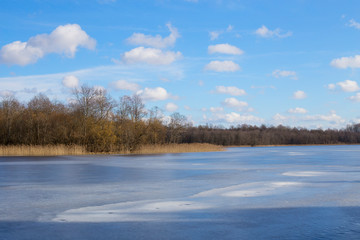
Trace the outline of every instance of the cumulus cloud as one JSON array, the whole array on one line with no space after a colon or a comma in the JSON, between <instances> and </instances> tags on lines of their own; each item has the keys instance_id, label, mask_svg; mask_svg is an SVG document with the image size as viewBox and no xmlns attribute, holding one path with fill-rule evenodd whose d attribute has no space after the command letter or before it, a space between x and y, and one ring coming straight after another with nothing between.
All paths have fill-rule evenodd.
<instances>
[{"instance_id":1,"label":"cumulus cloud","mask_svg":"<svg viewBox=\"0 0 360 240\"><path fill-rule=\"evenodd\" d=\"M156 65L168 65L180 58L183 56L180 52L166 51L162 51L161 49L151 48L138 47L124 53L122 57L123 62L128 63L126 64L144 63Z\"/></svg>"},{"instance_id":2,"label":"cumulus cloud","mask_svg":"<svg viewBox=\"0 0 360 240\"><path fill-rule=\"evenodd\" d=\"M231 123L235 123L239 124L246 123L246 124L250 123L254 124L255 123L260 123L264 122L264 120L260 118L253 115L243 115L233 112L232 112L228 114L225 114L224 118L226 122Z\"/></svg>"},{"instance_id":3,"label":"cumulus cloud","mask_svg":"<svg viewBox=\"0 0 360 240\"><path fill-rule=\"evenodd\" d=\"M47 54L53 53L64 54L66 57L73 58L79 46L90 49L95 49L96 41L89 36L86 32L82 30L80 26L76 24L68 24L57 27L54 31L49 34L41 34L31 38L26 42L16 41L2 47L0 51L0 63L11 65L19 65L24 66L36 62Z\"/></svg>"},{"instance_id":4,"label":"cumulus cloud","mask_svg":"<svg viewBox=\"0 0 360 240\"><path fill-rule=\"evenodd\" d=\"M342 82L338 82L337 85L340 86L341 89L346 92L354 92L360 90L360 89L356 81L348 80L346 80Z\"/></svg>"},{"instance_id":5,"label":"cumulus cloud","mask_svg":"<svg viewBox=\"0 0 360 240\"><path fill-rule=\"evenodd\" d=\"M70 88L77 88L79 85L79 80L76 76L72 75L68 75L63 78L62 83L65 87Z\"/></svg>"},{"instance_id":6,"label":"cumulus cloud","mask_svg":"<svg viewBox=\"0 0 360 240\"><path fill-rule=\"evenodd\" d=\"M213 31L209 32L210 40L213 40L211 41L218 39L220 35L224 33L225 32L230 32L235 28L231 25L228 25L228 26L225 31L223 30Z\"/></svg>"},{"instance_id":7,"label":"cumulus cloud","mask_svg":"<svg viewBox=\"0 0 360 240\"><path fill-rule=\"evenodd\" d=\"M142 90L137 91L137 93L143 100L148 101L146 100L153 101L165 100L167 99L171 96L167 91L167 90L161 87L157 87L155 88L146 88Z\"/></svg>"},{"instance_id":8,"label":"cumulus cloud","mask_svg":"<svg viewBox=\"0 0 360 240\"><path fill-rule=\"evenodd\" d=\"M0 97L7 98L8 97L12 97L14 94L14 92L5 90L1 90L0 93Z\"/></svg>"},{"instance_id":9,"label":"cumulus cloud","mask_svg":"<svg viewBox=\"0 0 360 240\"><path fill-rule=\"evenodd\" d=\"M276 114L272 117L273 119L274 120L279 123L280 122L286 121L288 118L288 117L282 115L278 113Z\"/></svg>"},{"instance_id":10,"label":"cumulus cloud","mask_svg":"<svg viewBox=\"0 0 360 240\"><path fill-rule=\"evenodd\" d=\"M157 48L165 48L169 47L174 46L174 45L176 41L180 36L177 29L173 27L170 23L166 24L170 32L170 35L164 38L163 37L159 35L153 36L149 35L145 35L141 33L135 33L127 39L127 42L134 45L139 45L152 47Z\"/></svg>"},{"instance_id":11,"label":"cumulus cloud","mask_svg":"<svg viewBox=\"0 0 360 240\"><path fill-rule=\"evenodd\" d=\"M226 30L227 32L231 32L234 28L232 25L228 25L228 26Z\"/></svg>"},{"instance_id":12,"label":"cumulus cloud","mask_svg":"<svg viewBox=\"0 0 360 240\"><path fill-rule=\"evenodd\" d=\"M348 98L352 101L356 102L360 102L360 93L356 93L356 95L355 96L351 96Z\"/></svg>"},{"instance_id":13,"label":"cumulus cloud","mask_svg":"<svg viewBox=\"0 0 360 240\"><path fill-rule=\"evenodd\" d=\"M224 110L222 107L210 107L210 109L209 109L212 113L221 112Z\"/></svg>"},{"instance_id":14,"label":"cumulus cloud","mask_svg":"<svg viewBox=\"0 0 360 240\"><path fill-rule=\"evenodd\" d=\"M268 29L264 24L263 26L259 28L254 32L259 36L265 38L270 38L274 37L283 38L288 37L292 35L292 32L289 31L289 32L282 33L282 30L278 28L274 29L276 30L272 30Z\"/></svg>"},{"instance_id":15,"label":"cumulus cloud","mask_svg":"<svg viewBox=\"0 0 360 240\"><path fill-rule=\"evenodd\" d=\"M227 86L229 87L223 86L216 86L216 91L217 93L233 95L234 96L239 96L246 95L246 94L245 90L237 88L238 87L232 86Z\"/></svg>"},{"instance_id":16,"label":"cumulus cloud","mask_svg":"<svg viewBox=\"0 0 360 240\"><path fill-rule=\"evenodd\" d=\"M288 110L288 113L300 114L304 114L307 113L307 110L303 108L297 107L296 108L292 108Z\"/></svg>"},{"instance_id":17,"label":"cumulus cloud","mask_svg":"<svg viewBox=\"0 0 360 240\"><path fill-rule=\"evenodd\" d=\"M248 103L243 101L240 101L235 98L226 98L222 103L224 106L235 109L238 111L243 111L248 107Z\"/></svg>"},{"instance_id":18,"label":"cumulus cloud","mask_svg":"<svg viewBox=\"0 0 360 240\"><path fill-rule=\"evenodd\" d=\"M330 114L326 115L322 115L318 114L319 115L313 115L305 116L303 119L303 120L308 121L324 121L329 122L333 124L345 123L345 121L341 116L337 115L335 111L331 111Z\"/></svg>"},{"instance_id":19,"label":"cumulus cloud","mask_svg":"<svg viewBox=\"0 0 360 240\"><path fill-rule=\"evenodd\" d=\"M243 54L243 51L240 49L236 47L226 43L227 44L220 44L212 45L208 46L208 53L211 54L218 53L234 55L239 55Z\"/></svg>"},{"instance_id":20,"label":"cumulus cloud","mask_svg":"<svg viewBox=\"0 0 360 240\"><path fill-rule=\"evenodd\" d=\"M348 26L353 27L357 29L360 29L360 23L356 22L354 19L350 19L352 20L349 20Z\"/></svg>"},{"instance_id":21,"label":"cumulus cloud","mask_svg":"<svg viewBox=\"0 0 360 240\"><path fill-rule=\"evenodd\" d=\"M233 72L237 71L241 69L240 66L232 61L211 61L210 63L205 66L205 70L220 72Z\"/></svg>"},{"instance_id":22,"label":"cumulus cloud","mask_svg":"<svg viewBox=\"0 0 360 240\"><path fill-rule=\"evenodd\" d=\"M111 85L117 90L123 90L136 91L140 89L140 85L137 84L132 82L129 82L125 80L120 80L113 82Z\"/></svg>"},{"instance_id":23,"label":"cumulus cloud","mask_svg":"<svg viewBox=\"0 0 360 240\"><path fill-rule=\"evenodd\" d=\"M278 69L273 71L272 75L277 78L284 77L290 77L292 79L296 80L298 79L295 71L279 70Z\"/></svg>"},{"instance_id":24,"label":"cumulus cloud","mask_svg":"<svg viewBox=\"0 0 360 240\"><path fill-rule=\"evenodd\" d=\"M330 64L331 66L342 69L353 68L360 68L360 55L356 55L353 57L344 57L336 59L333 59Z\"/></svg>"},{"instance_id":25,"label":"cumulus cloud","mask_svg":"<svg viewBox=\"0 0 360 240\"><path fill-rule=\"evenodd\" d=\"M326 87L330 90L335 90L336 86L335 84L331 83L332 84L328 84Z\"/></svg>"},{"instance_id":26,"label":"cumulus cloud","mask_svg":"<svg viewBox=\"0 0 360 240\"><path fill-rule=\"evenodd\" d=\"M178 108L179 107L175 104L170 102L171 103L167 103L165 106L166 111L171 112L173 112L177 110Z\"/></svg>"},{"instance_id":27,"label":"cumulus cloud","mask_svg":"<svg viewBox=\"0 0 360 240\"><path fill-rule=\"evenodd\" d=\"M296 99L303 99L307 97L306 93L303 91L299 90L293 93L293 98Z\"/></svg>"},{"instance_id":28,"label":"cumulus cloud","mask_svg":"<svg viewBox=\"0 0 360 240\"><path fill-rule=\"evenodd\" d=\"M219 37L222 32L220 31L211 31L213 32L209 32L210 38L211 40L215 40L219 38Z\"/></svg>"}]
</instances>

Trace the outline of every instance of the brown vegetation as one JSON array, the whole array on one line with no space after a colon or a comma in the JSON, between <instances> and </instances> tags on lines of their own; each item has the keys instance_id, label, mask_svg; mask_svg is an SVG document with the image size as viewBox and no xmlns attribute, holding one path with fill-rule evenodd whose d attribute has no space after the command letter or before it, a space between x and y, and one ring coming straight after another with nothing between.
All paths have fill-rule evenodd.
<instances>
[{"instance_id":1,"label":"brown vegetation","mask_svg":"<svg viewBox=\"0 0 360 240\"><path fill-rule=\"evenodd\" d=\"M76 145L67 146L63 145L58 145L54 146L50 145L41 146L22 145L18 146L0 146L0 156L49 156L72 155L76 155L99 154L103 152L93 153L95 152L87 152L84 147ZM224 147L216 145L208 144L192 143L194 144L167 144L145 145L141 146L138 150L132 152L128 151L113 152L109 152L109 154L152 154L173 153L196 152L202 152L223 151Z\"/></svg>"},{"instance_id":2,"label":"brown vegetation","mask_svg":"<svg viewBox=\"0 0 360 240\"><path fill-rule=\"evenodd\" d=\"M60 145L52 146L48 145L42 146L37 146L23 145L15 146L11 145L13 146L0 146L0 156L48 156L71 155L82 155L87 153L84 147L75 145L70 146Z\"/></svg>"},{"instance_id":3,"label":"brown vegetation","mask_svg":"<svg viewBox=\"0 0 360 240\"><path fill-rule=\"evenodd\" d=\"M160 144L154 145L145 145L143 146L138 150L133 153L138 154L151 154L170 153L174 153L195 152L210 152L219 151L223 151L226 149L222 146L204 143L193 143L191 144L170 144L158 145Z\"/></svg>"},{"instance_id":4,"label":"brown vegetation","mask_svg":"<svg viewBox=\"0 0 360 240\"><path fill-rule=\"evenodd\" d=\"M247 145L253 146L264 145L290 145L313 144L353 144L360 143L360 124L349 126L344 129L310 130L302 128L292 128L281 126L253 126L244 124L226 128L219 126L192 126L184 116L178 113L171 114L169 121L164 122L162 113L158 108L146 109L140 97L136 95L122 97L117 101L113 100L104 90L84 86L74 90L73 99L70 104L65 104L51 100L43 94L39 94L26 103L21 103L13 97L4 97L0 103L0 146L18 146L25 149L29 146L43 146L47 149L52 146L63 146L64 150L53 150L67 154L68 146L81 146L80 155L84 152L91 153L140 153L143 149L147 148L155 153L155 146L161 146L162 150L168 144L199 143L208 143L216 145L229 146L234 145L238 146ZM28 152L33 155L32 150L22 150L18 149L19 153ZM166 147L168 152L180 151L172 148ZM77 154L76 151L70 150L70 154ZM13 147L2 148L8 151Z\"/></svg>"}]
</instances>

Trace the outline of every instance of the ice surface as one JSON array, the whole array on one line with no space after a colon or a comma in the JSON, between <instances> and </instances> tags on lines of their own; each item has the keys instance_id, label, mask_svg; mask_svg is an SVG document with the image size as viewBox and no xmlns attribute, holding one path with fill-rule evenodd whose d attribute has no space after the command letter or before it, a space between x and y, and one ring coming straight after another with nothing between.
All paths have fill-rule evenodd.
<instances>
[{"instance_id":1,"label":"ice surface","mask_svg":"<svg viewBox=\"0 0 360 240\"><path fill-rule=\"evenodd\" d=\"M360 232L360 161L359 156L360 146L310 146L299 147L230 148L227 152L174 154L139 156L105 156L51 157L47 158L23 157L0 158L0 239L215 239L358 239Z\"/></svg>"}]
</instances>

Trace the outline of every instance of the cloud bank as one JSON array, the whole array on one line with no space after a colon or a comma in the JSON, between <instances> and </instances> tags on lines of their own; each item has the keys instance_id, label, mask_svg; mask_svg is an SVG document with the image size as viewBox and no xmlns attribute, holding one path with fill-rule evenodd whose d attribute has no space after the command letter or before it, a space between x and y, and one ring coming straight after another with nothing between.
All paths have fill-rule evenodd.
<instances>
[{"instance_id":1,"label":"cloud bank","mask_svg":"<svg viewBox=\"0 0 360 240\"><path fill-rule=\"evenodd\" d=\"M0 51L0 63L11 65L19 65L24 66L30 64L35 63L47 54L53 53L62 54L70 58L74 57L78 47L83 47L92 50L96 47L96 41L92 38L84 31L81 28L78 24L68 24L57 27L54 31L49 34L41 34L31 38L26 42L16 41L2 47Z\"/></svg>"}]
</instances>

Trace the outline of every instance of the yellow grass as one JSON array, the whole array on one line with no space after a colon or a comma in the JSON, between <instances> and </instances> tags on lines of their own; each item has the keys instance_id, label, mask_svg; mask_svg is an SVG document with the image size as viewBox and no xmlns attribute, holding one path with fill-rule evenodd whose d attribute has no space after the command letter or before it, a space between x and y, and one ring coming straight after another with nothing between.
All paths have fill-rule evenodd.
<instances>
[{"instance_id":1,"label":"yellow grass","mask_svg":"<svg viewBox=\"0 0 360 240\"><path fill-rule=\"evenodd\" d=\"M17 146L0 146L0 156L48 156L71 155L78 155L95 154L86 151L84 147L76 145L67 146L65 145L52 145L40 146L22 145ZM202 152L223 151L224 147L216 145L202 143L193 143L191 144L172 144L150 145L144 145L138 150L132 153L128 152L115 152L110 154L150 154L173 153L196 152ZM99 153L102 154L107 154L109 153Z\"/></svg>"},{"instance_id":2,"label":"yellow grass","mask_svg":"<svg viewBox=\"0 0 360 240\"><path fill-rule=\"evenodd\" d=\"M0 156L46 156L69 155L80 155L87 154L87 153L84 147L75 145L68 146L64 145L50 145L42 146L22 145L18 145L16 146L0 146Z\"/></svg>"},{"instance_id":3,"label":"yellow grass","mask_svg":"<svg viewBox=\"0 0 360 240\"><path fill-rule=\"evenodd\" d=\"M151 154L170 153L174 153L195 152L207 152L220 151L224 151L224 147L222 146L210 144L202 143L193 143L191 144L174 144L152 145L146 145L142 146L139 150L134 152L134 154Z\"/></svg>"}]
</instances>

